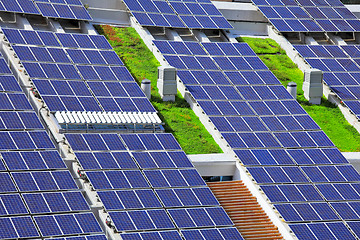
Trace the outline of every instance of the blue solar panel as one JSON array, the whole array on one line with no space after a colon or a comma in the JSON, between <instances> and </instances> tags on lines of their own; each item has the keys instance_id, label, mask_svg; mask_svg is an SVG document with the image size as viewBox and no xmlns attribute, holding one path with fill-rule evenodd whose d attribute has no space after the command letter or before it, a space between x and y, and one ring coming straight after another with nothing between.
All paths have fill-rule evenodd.
<instances>
[{"instance_id":1,"label":"blue solar panel","mask_svg":"<svg viewBox=\"0 0 360 240\"><path fill-rule=\"evenodd\" d=\"M224 55L224 54L220 48L216 43L205 42L203 43L202 44L202 45L205 49L210 55L220 55L218 56Z\"/></svg>"},{"instance_id":2,"label":"blue solar panel","mask_svg":"<svg viewBox=\"0 0 360 240\"><path fill-rule=\"evenodd\" d=\"M354 237L345 225L341 222L335 222L333 223L320 223L298 224L292 224L290 225L291 229L295 232L295 234L303 238L304 239L315 239L315 235L317 240L318 239L355 239Z\"/></svg>"},{"instance_id":3,"label":"blue solar panel","mask_svg":"<svg viewBox=\"0 0 360 240\"><path fill-rule=\"evenodd\" d=\"M299 1L300 7L294 2L291 4L284 4L279 1L263 1L257 0L252 2L254 2L260 10L280 32L288 32L292 31L305 32L320 32L324 31L331 32L344 31L351 32L358 31L359 22L354 19L354 15L343 6L341 2L331 3L329 4L324 1L317 1L315 2L303 0ZM290 5L297 6L295 7L284 7ZM271 6L281 6L279 7L269 7ZM303 9L307 10L305 13Z\"/></svg>"},{"instance_id":4,"label":"blue solar panel","mask_svg":"<svg viewBox=\"0 0 360 240\"><path fill-rule=\"evenodd\" d=\"M72 36L79 46L81 48L96 48L95 44L92 41L89 36L90 35L80 34L72 34Z\"/></svg>"},{"instance_id":5,"label":"blue solar panel","mask_svg":"<svg viewBox=\"0 0 360 240\"><path fill-rule=\"evenodd\" d=\"M188 185L185 180L183 176L181 175L179 171L175 170L162 170L161 172L165 177L167 181L170 185L172 187L183 187Z\"/></svg>"},{"instance_id":6,"label":"blue solar panel","mask_svg":"<svg viewBox=\"0 0 360 240\"><path fill-rule=\"evenodd\" d=\"M41 13L44 17L61 18L69 19L84 20L92 20L91 16L89 14L82 4L77 1L75 2L58 2L42 3L45 1L35 0L35 2Z\"/></svg>"},{"instance_id":7,"label":"blue solar panel","mask_svg":"<svg viewBox=\"0 0 360 240\"><path fill-rule=\"evenodd\" d=\"M132 212L128 212L128 217L131 219L136 219L136 221L134 221L133 229L145 230L150 229L155 229L155 227L151 220L146 211L136 211ZM118 230L119 231L123 230L122 226L123 224L118 223L120 222L127 221L123 218L120 218L121 215L116 215L116 213L110 213L110 215L113 220L115 225Z\"/></svg>"},{"instance_id":8,"label":"blue solar panel","mask_svg":"<svg viewBox=\"0 0 360 240\"><path fill-rule=\"evenodd\" d=\"M80 163L83 168L83 169L87 170L94 169L117 169L121 168L126 169L137 168L131 157L128 153L124 152L114 152L112 153L76 153L76 156Z\"/></svg>"},{"instance_id":9,"label":"blue solar panel","mask_svg":"<svg viewBox=\"0 0 360 240\"><path fill-rule=\"evenodd\" d=\"M144 26L153 26L155 25L147 14L143 13L141 13L133 12L134 17L136 18L139 23L140 24Z\"/></svg>"},{"instance_id":10,"label":"blue solar panel","mask_svg":"<svg viewBox=\"0 0 360 240\"><path fill-rule=\"evenodd\" d=\"M178 240L182 239L180 235L177 231L162 231L158 232L151 232L135 233L121 234L121 237L125 240L150 239L158 240L165 239L171 239Z\"/></svg>"},{"instance_id":11,"label":"blue solar panel","mask_svg":"<svg viewBox=\"0 0 360 240\"><path fill-rule=\"evenodd\" d=\"M343 177L339 171L339 169L333 166L322 166L320 167L311 166L307 167L302 167L303 170L309 177L313 182L328 182L332 181L337 182L346 182L347 180Z\"/></svg>"},{"instance_id":12,"label":"blue solar panel","mask_svg":"<svg viewBox=\"0 0 360 240\"><path fill-rule=\"evenodd\" d=\"M192 220L188 214L185 209L170 209L169 212L171 216L174 220L177 226L180 228L196 227L195 223Z\"/></svg>"},{"instance_id":13,"label":"blue solar panel","mask_svg":"<svg viewBox=\"0 0 360 240\"><path fill-rule=\"evenodd\" d=\"M40 14L35 5L31 0L17 1L10 1L2 0L1 3L0 7L1 5L0 11L13 12L17 13L36 14Z\"/></svg>"},{"instance_id":14,"label":"blue solar panel","mask_svg":"<svg viewBox=\"0 0 360 240\"><path fill-rule=\"evenodd\" d=\"M299 185L283 185L279 186L262 186L262 189L266 194L269 198L271 202L289 202L306 201L302 194L296 186L301 186ZM300 185L307 187L307 190L311 191L312 189L312 193L315 193L315 197L313 199L322 201L322 198L317 192L315 188L311 185Z\"/></svg>"},{"instance_id":15,"label":"blue solar panel","mask_svg":"<svg viewBox=\"0 0 360 240\"><path fill-rule=\"evenodd\" d=\"M26 203L32 213L40 213L59 212L82 211L86 211L90 209L84 198L80 192L65 192L63 193L58 192L54 193L42 193L44 194L37 193L33 193L25 194L24 197Z\"/></svg>"},{"instance_id":16,"label":"blue solar panel","mask_svg":"<svg viewBox=\"0 0 360 240\"><path fill-rule=\"evenodd\" d=\"M3 216L10 215L15 215L19 214L20 215L27 214L27 210L19 194L9 194L8 195L4 195L0 196L1 201L2 203L0 206L0 215L5 215Z\"/></svg>"},{"instance_id":17,"label":"blue solar panel","mask_svg":"<svg viewBox=\"0 0 360 240\"><path fill-rule=\"evenodd\" d=\"M162 54L174 54L176 53L174 49L171 46L169 41L153 41L155 45L159 50Z\"/></svg>"},{"instance_id":18,"label":"blue solar panel","mask_svg":"<svg viewBox=\"0 0 360 240\"><path fill-rule=\"evenodd\" d=\"M13 182L11 179L9 174L7 173L0 173L0 176L1 182L5 183L0 187L0 192L5 193L11 192L15 192L17 191Z\"/></svg>"},{"instance_id":19,"label":"blue solar panel","mask_svg":"<svg viewBox=\"0 0 360 240\"><path fill-rule=\"evenodd\" d=\"M185 44L189 50L190 50L193 55L207 55L207 54L199 43L195 42L185 42Z\"/></svg>"},{"instance_id":20,"label":"blue solar panel","mask_svg":"<svg viewBox=\"0 0 360 240\"><path fill-rule=\"evenodd\" d=\"M31 218L29 217L14 217L10 218L2 218L0 222L0 225L7 231L3 231L0 233L0 237L4 239L19 238L39 237L39 233L38 233L34 224Z\"/></svg>"},{"instance_id":21,"label":"blue solar panel","mask_svg":"<svg viewBox=\"0 0 360 240\"><path fill-rule=\"evenodd\" d=\"M218 65L219 65L220 69L227 70L238 70L231 62L228 58L224 57L213 57L213 58ZM240 68L239 70L241 70Z\"/></svg>"},{"instance_id":22,"label":"blue solar panel","mask_svg":"<svg viewBox=\"0 0 360 240\"><path fill-rule=\"evenodd\" d=\"M144 188L149 187L146 181L142 175L139 171L105 171L103 172L88 172L86 173L90 181L93 185L95 189L113 189L134 188Z\"/></svg>"},{"instance_id":23,"label":"blue solar panel","mask_svg":"<svg viewBox=\"0 0 360 240\"><path fill-rule=\"evenodd\" d=\"M148 15L154 24L159 27L169 27L171 26L170 23L168 23L164 16L160 14L153 14L149 13Z\"/></svg>"},{"instance_id":24,"label":"blue solar panel","mask_svg":"<svg viewBox=\"0 0 360 240\"><path fill-rule=\"evenodd\" d=\"M77 187L72 177L69 172L65 171L61 171L59 172L52 172L54 173L46 172L34 172L12 173L13 178L21 191L42 191L46 190L77 189Z\"/></svg>"},{"instance_id":25,"label":"blue solar panel","mask_svg":"<svg viewBox=\"0 0 360 240\"><path fill-rule=\"evenodd\" d=\"M139 230L162 229L169 229L174 228L174 226L165 211L166 210L148 210L146 211L143 210L139 211L119 212L110 212L109 214L111 218L114 223L116 228L118 231L135 230ZM132 219L133 223L130 223Z\"/></svg>"},{"instance_id":26,"label":"blue solar panel","mask_svg":"<svg viewBox=\"0 0 360 240\"><path fill-rule=\"evenodd\" d=\"M134 191L117 191L116 193L123 204L125 209L129 209L133 208L134 209L147 208L156 207L161 207L160 203L157 199L152 191L150 190L140 190L135 192L138 194L136 195ZM147 206L141 202L141 200L137 197L140 196L141 191L143 192L145 191L149 194L146 195L149 197L148 202L152 200L153 206Z\"/></svg>"},{"instance_id":27,"label":"blue solar panel","mask_svg":"<svg viewBox=\"0 0 360 240\"><path fill-rule=\"evenodd\" d=\"M38 170L56 168L62 169L66 167L57 152L50 151L48 152L42 152L41 156L38 152L11 152L3 153L2 155L7 166L11 170Z\"/></svg>"},{"instance_id":28,"label":"blue solar panel","mask_svg":"<svg viewBox=\"0 0 360 240\"><path fill-rule=\"evenodd\" d=\"M38 216L34 217L35 221L39 227L41 232L43 236L68 235L72 234L91 233L101 233L102 231L93 214L91 213L86 213L82 214L69 214L50 216Z\"/></svg>"}]
</instances>

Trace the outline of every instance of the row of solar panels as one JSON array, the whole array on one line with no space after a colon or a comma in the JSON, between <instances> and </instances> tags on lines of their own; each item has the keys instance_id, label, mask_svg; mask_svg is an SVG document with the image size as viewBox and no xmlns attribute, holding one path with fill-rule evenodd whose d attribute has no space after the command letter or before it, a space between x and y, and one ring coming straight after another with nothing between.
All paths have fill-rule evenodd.
<instances>
[{"instance_id":1,"label":"row of solar panels","mask_svg":"<svg viewBox=\"0 0 360 240\"><path fill-rule=\"evenodd\" d=\"M249 167L247 168L254 178L258 184L264 184L297 183L307 183L311 182L316 183L321 183L344 182L342 183L351 182L360 182L360 174L351 166L353 165L346 165L318 166L317 165L307 166L301 166L299 167L295 166L273 167L275 166L267 167Z\"/></svg>"},{"instance_id":2,"label":"row of solar panels","mask_svg":"<svg viewBox=\"0 0 360 240\"><path fill-rule=\"evenodd\" d=\"M78 161L91 185L104 205L117 231L122 232L121 236L125 239L141 239L146 236L157 237L161 236L167 238L182 239L178 232L170 230L189 229L193 230L181 230L182 236L186 239L192 239L193 236L200 235L202 239L212 239L213 234L221 239L226 239L230 236L234 239L242 239L236 228L230 228L233 224L199 174L181 149L172 134L66 134L66 138L73 150ZM133 231L148 231L151 230L169 230L165 232L149 233L145 232L139 233L125 233ZM205 228L201 232L196 228Z\"/></svg>"},{"instance_id":3,"label":"row of solar panels","mask_svg":"<svg viewBox=\"0 0 360 240\"><path fill-rule=\"evenodd\" d=\"M331 239L356 239L349 230L349 229L344 223L340 222L329 222L327 223L317 223L295 224L289 224L290 227L298 237L300 239L324 239L322 240ZM356 237L360 235L359 228L359 222L345 222L351 229L355 233Z\"/></svg>"},{"instance_id":4,"label":"row of solar panels","mask_svg":"<svg viewBox=\"0 0 360 240\"><path fill-rule=\"evenodd\" d=\"M230 133L226 132L223 132L222 135L231 147L235 149L254 148L307 148L330 147L334 147L334 145L326 135L323 131L308 131L286 132L277 132L273 133L269 132L246 132L244 133L240 132L236 133L234 132Z\"/></svg>"},{"instance_id":5,"label":"row of solar panels","mask_svg":"<svg viewBox=\"0 0 360 240\"><path fill-rule=\"evenodd\" d=\"M93 81L89 82L77 81L51 80L33 80L33 82L41 96L51 111L112 111L135 112L155 112L155 110L146 98L144 94L135 82L126 82L124 83L108 81L109 82Z\"/></svg>"},{"instance_id":6,"label":"row of solar panels","mask_svg":"<svg viewBox=\"0 0 360 240\"><path fill-rule=\"evenodd\" d=\"M294 45L294 47L298 52L312 68L320 69L324 72L323 79L324 81L331 89L343 102L350 110L355 115L360 119L360 64L360 53L359 46L355 45L334 46L334 45L327 46L319 45Z\"/></svg>"},{"instance_id":7,"label":"row of solar panels","mask_svg":"<svg viewBox=\"0 0 360 240\"><path fill-rule=\"evenodd\" d=\"M9 12L30 14L41 15L44 17L55 18L71 19L82 20L92 20L90 15L82 4L80 0L58 0L54 1L50 0L46 1L47 0L0 0L0 11Z\"/></svg>"},{"instance_id":8,"label":"row of solar panels","mask_svg":"<svg viewBox=\"0 0 360 240\"><path fill-rule=\"evenodd\" d=\"M13 44L30 45L50 47L75 48L95 49L99 49L112 50L111 46L104 36L100 35L75 34L63 33L57 33L45 31L38 31L18 29L6 28L2 28L2 32L5 34L6 38L9 42Z\"/></svg>"},{"instance_id":9,"label":"row of solar panels","mask_svg":"<svg viewBox=\"0 0 360 240\"><path fill-rule=\"evenodd\" d=\"M293 149L285 150L281 149L259 150L235 150L237 155L244 165L251 166L260 165L265 166L288 165L318 165L341 164L347 164L349 163L343 156L338 149L332 148L324 148L322 149Z\"/></svg>"},{"instance_id":10,"label":"row of solar panels","mask_svg":"<svg viewBox=\"0 0 360 240\"><path fill-rule=\"evenodd\" d=\"M1 239L8 239L31 238L36 238L41 236L46 237L64 235L88 234L95 233L101 233L102 231L93 214L91 213L82 213L80 214L70 214L38 216L33 217L33 220L30 216L12 217L0 218L0 224L5 231L1 231L0 234ZM39 234L37 227L40 229L41 235Z\"/></svg>"},{"instance_id":11,"label":"row of solar panels","mask_svg":"<svg viewBox=\"0 0 360 240\"><path fill-rule=\"evenodd\" d=\"M34 193L25 193L20 196L20 194L8 194L0 195L1 202L0 207L0 216L20 215L28 213L26 206L29 208L31 214L37 214L62 212L81 211L89 211L90 207L83 197L81 192L77 191L77 192L68 191L66 192L56 192ZM25 200L26 205L24 203L21 197Z\"/></svg>"},{"instance_id":12,"label":"row of solar panels","mask_svg":"<svg viewBox=\"0 0 360 240\"><path fill-rule=\"evenodd\" d=\"M225 240L230 239L239 239L238 231L234 228L221 228L219 229L211 229L189 230L182 230L181 232L185 239L188 240L196 239L200 240L213 239ZM125 240L147 240L145 239L160 240L166 239L173 240L178 240L182 239L177 232L171 231L165 232L151 232L135 233L121 234L121 237Z\"/></svg>"},{"instance_id":13,"label":"row of solar panels","mask_svg":"<svg viewBox=\"0 0 360 240\"><path fill-rule=\"evenodd\" d=\"M196 1L189 2L183 1L178 1L138 0L124 0L124 2L132 14L141 25L145 26L168 27L179 28L202 29L228 29L232 28L231 24L226 20L215 6L209 1L200 2Z\"/></svg>"},{"instance_id":14,"label":"row of solar panels","mask_svg":"<svg viewBox=\"0 0 360 240\"><path fill-rule=\"evenodd\" d=\"M105 235L99 235L94 234L90 235L84 236L68 237L54 238L50 238L53 240L105 240L107 239Z\"/></svg>"},{"instance_id":15,"label":"row of solar panels","mask_svg":"<svg viewBox=\"0 0 360 240\"><path fill-rule=\"evenodd\" d=\"M266 193L272 203L277 203L304 202L321 202L325 200L333 202L340 201L357 201L360 199L360 187L359 183L337 183L335 184L318 184L314 185L306 184L298 184L270 185L262 185L261 188ZM341 204L349 204L342 202L338 203ZM353 204L357 205L357 202L354 202ZM349 202L350 205L353 202Z\"/></svg>"},{"instance_id":16,"label":"row of solar panels","mask_svg":"<svg viewBox=\"0 0 360 240\"><path fill-rule=\"evenodd\" d=\"M167 152L153 152L147 153L136 152L132 153L132 157L128 152L122 152L113 151L111 152L81 153L79 152L75 154L79 162L84 170L109 169L135 169L139 168L146 169L174 168L192 168L193 166L184 153L175 151L166 153ZM131 158L134 157L135 161ZM137 166L135 162L138 164Z\"/></svg>"},{"instance_id":17,"label":"row of solar panels","mask_svg":"<svg viewBox=\"0 0 360 240\"><path fill-rule=\"evenodd\" d=\"M186 85L251 85L263 85L265 84L270 85L279 84L279 82L273 74L269 71L237 71L239 72L231 71L223 71L225 72L217 71L213 71L191 70L179 70L177 73L182 82ZM215 64L212 61L211 64Z\"/></svg>"},{"instance_id":18,"label":"row of solar panels","mask_svg":"<svg viewBox=\"0 0 360 240\"><path fill-rule=\"evenodd\" d=\"M281 32L356 32L360 31L360 22L356 16L352 13L339 1L313 1L309 0L305 1L299 0L300 1L290 0L285 1L279 0L253 0L253 2L274 27Z\"/></svg>"},{"instance_id":19,"label":"row of solar panels","mask_svg":"<svg viewBox=\"0 0 360 240\"><path fill-rule=\"evenodd\" d=\"M89 65L87 64L102 65L124 65L120 59L115 52L111 51L85 50L69 49L65 50L57 48L31 47L14 45L13 48L15 52L21 61L32 62L38 62L61 63L67 63L82 64ZM68 55L70 58L69 60Z\"/></svg>"},{"instance_id":20,"label":"row of solar panels","mask_svg":"<svg viewBox=\"0 0 360 240\"><path fill-rule=\"evenodd\" d=\"M284 101L293 99L291 95L281 86L277 86L229 86L188 86L187 88L197 100L228 100L237 101L241 100L250 101L256 101L263 100L261 101L272 100L284 100ZM268 103L277 108L271 102Z\"/></svg>"},{"instance_id":21,"label":"row of solar panels","mask_svg":"<svg viewBox=\"0 0 360 240\"><path fill-rule=\"evenodd\" d=\"M247 116L260 115L267 115L271 117L273 115L291 115L300 114L302 115L306 113L296 101L287 100L278 102L274 101L254 101L250 102L230 101L205 101L199 100L199 104L203 109L206 114L210 116L214 115L217 116L238 116L238 114ZM261 122L256 126L253 127L257 129L260 124L260 129L266 129ZM274 128L269 129L275 129L276 127L275 125Z\"/></svg>"},{"instance_id":22,"label":"row of solar panels","mask_svg":"<svg viewBox=\"0 0 360 240\"><path fill-rule=\"evenodd\" d=\"M245 43L239 43L217 42L204 42L200 43L196 42L168 41L154 40L156 41L152 41L162 54L167 55L186 55L207 56L208 54L216 56L256 56L255 52Z\"/></svg>"},{"instance_id":23,"label":"row of solar panels","mask_svg":"<svg viewBox=\"0 0 360 240\"><path fill-rule=\"evenodd\" d=\"M182 69L197 70L220 70L267 70L268 68L257 58L255 53L244 43L204 43L200 44L195 42L188 42L190 43L171 41L154 41L155 45L161 53L165 55L165 59L173 66L180 70ZM207 55L211 55L211 58Z\"/></svg>"},{"instance_id":24,"label":"row of solar panels","mask_svg":"<svg viewBox=\"0 0 360 240\"><path fill-rule=\"evenodd\" d=\"M161 202L168 208L175 207L181 207L192 206L196 207L207 206L214 206L219 205L219 203L211 192L209 188L199 187L201 188L187 188L165 189L158 189L154 192L148 189L132 190L106 191L98 191L98 195L104 204L105 208L109 211L127 209L138 209L147 208L149 209L162 207ZM159 196L159 199L155 196Z\"/></svg>"},{"instance_id":25,"label":"row of solar panels","mask_svg":"<svg viewBox=\"0 0 360 240\"><path fill-rule=\"evenodd\" d=\"M325 203L304 203L282 204L275 204L276 209L280 212L280 214L284 217L285 221L291 222L295 222L300 221L300 222L309 221L316 221L323 220L327 221L344 219L342 220L359 220L360 218L356 213L359 209L359 202L352 202L350 203L330 203L330 206ZM334 208L336 212L331 209ZM341 218L337 215L338 213Z\"/></svg>"},{"instance_id":26,"label":"row of solar panels","mask_svg":"<svg viewBox=\"0 0 360 240\"><path fill-rule=\"evenodd\" d=\"M232 117L210 117L210 119L216 127L220 132L234 132L265 131L270 130L274 132L277 131L295 131L316 130L320 130L320 128L309 116L305 115L300 115L298 116L263 116L259 118L250 116L246 117L240 117L236 116Z\"/></svg>"}]
</instances>

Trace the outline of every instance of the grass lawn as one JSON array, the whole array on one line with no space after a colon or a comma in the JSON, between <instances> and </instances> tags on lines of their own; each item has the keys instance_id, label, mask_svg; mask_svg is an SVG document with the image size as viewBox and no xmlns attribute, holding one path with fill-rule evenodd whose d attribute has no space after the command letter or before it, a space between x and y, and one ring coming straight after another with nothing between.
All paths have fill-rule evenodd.
<instances>
[{"instance_id":1,"label":"grass lawn","mask_svg":"<svg viewBox=\"0 0 360 240\"><path fill-rule=\"evenodd\" d=\"M280 47L274 40L257 38L242 37L237 40L243 42L247 42L269 68L274 73L284 86L287 86L288 82L292 81L297 83L298 86L297 91L297 99L310 116L311 116L327 135L342 152L356 152L360 151L360 135L355 128L348 123L339 109L333 104L324 98L322 99L322 103L319 105L311 105L304 97L302 89L303 78L303 74Z\"/></svg>"},{"instance_id":2,"label":"grass lawn","mask_svg":"<svg viewBox=\"0 0 360 240\"><path fill-rule=\"evenodd\" d=\"M175 102L163 102L160 96L156 85L157 81L157 68L160 64L133 28L117 28L105 25L97 26L97 30L107 38L114 49L139 84L145 78L151 80L152 87L151 92L152 97L151 102L157 110L160 117L165 124L165 128L166 132L172 133L178 141L183 149L188 154L196 154L221 153L222 151L211 135L207 131L184 98L178 93Z\"/></svg>"}]
</instances>

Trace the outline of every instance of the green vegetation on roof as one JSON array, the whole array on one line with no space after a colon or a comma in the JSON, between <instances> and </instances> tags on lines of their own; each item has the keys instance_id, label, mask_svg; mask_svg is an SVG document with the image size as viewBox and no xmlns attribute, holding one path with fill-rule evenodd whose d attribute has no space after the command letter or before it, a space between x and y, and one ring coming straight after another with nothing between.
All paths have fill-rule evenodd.
<instances>
[{"instance_id":1,"label":"green vegetation on roof","mask_svg":"<svg viewBox=\"0 0 360 240\"><path fill-rule=\"evenodd\" d=\"M147 47L138 34L133 28L118 28L106 25L102 25L97 27L98 32L106 37L116 52L139 84L145 78L151 80L151 96L152 94L151 102L158 112L158 114L164 123L166 132L172 133L180 144L183 150L188 154L196 154L221 153L222 151L213 138L207 131L184 98L178 93L175 102L163 102L158 92L157 84L157 67L161 66L152 53Z\"/></svg>"},{"instance_id":2,"label":"green vegetation on roof","mask_svg":"<svg viewBox=\"0 0 360 240\"><path fill-rule=\"evenodd\" d=\"M273 40L268 38L266 39L258 38L242 37L237 39L239 41L248 43L250 46L268 67L272 71L285 87L287 86L288 82L292 81L297 83L297 99L302 106L340 150L344 152L356 152L360 151L360 135L354 127L349 124L337 106L333 104L323 97L321 105L312 105L306 100L302 89L303 79L303 74L286 54L284 50Z\"/></svg>"}]
</instances>

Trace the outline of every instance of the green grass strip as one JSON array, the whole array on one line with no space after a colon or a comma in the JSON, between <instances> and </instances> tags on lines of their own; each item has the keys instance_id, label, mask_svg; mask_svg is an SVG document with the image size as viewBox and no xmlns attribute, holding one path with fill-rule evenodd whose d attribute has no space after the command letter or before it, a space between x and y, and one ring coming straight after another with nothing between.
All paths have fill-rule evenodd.
<instances>
[{"instance_id":1,"label":"green grass strip","mask_svg":"<svg viewBox=\"0 0 360 240\"><path fill-rule=\"evenodd\" d=\"M98 32L106 37L116 52L139 84L145 78L151 80L151 102L158 112L159 116L165 124L165 128L166 132L172 133L180 144L184 151L188 154L222 153L221 149L200 121L184 98L178 92L175 102L164 102L159 95L157 85L157 69L160 64L138 34L133 28L118 28L106 25L102 25L97 27Z\"/></svg>"},{"instance_id":2,"label":"green grass strip","mask_svg":"<svg viewBox=\"0 0 360 240\"><path fill-rule=\"evenodd\" d=\"M337 106L333 104L323 97L320 105L311 105L305 98L302 90L303 78L303 74L301 70L297 68L297 65L293 63L291 59L287 56L285 51L273 40L268 38L266 39L258 38L243 37L236 39L240 42L247 42L250 46L286 88L288 83L292 81L297 83L297 99L302 106L340 150L344 152L356 152L360 151L360 135L354 127L349 124Z\"/></svg>"}]
</instances>

